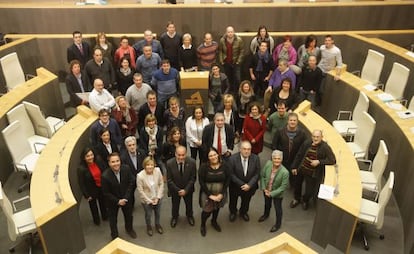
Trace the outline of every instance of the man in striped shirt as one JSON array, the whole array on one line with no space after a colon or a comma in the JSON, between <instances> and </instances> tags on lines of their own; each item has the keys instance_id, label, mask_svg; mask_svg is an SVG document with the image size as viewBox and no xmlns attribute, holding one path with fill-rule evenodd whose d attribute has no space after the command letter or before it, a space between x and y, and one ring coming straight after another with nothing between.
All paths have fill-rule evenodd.
<instances>
[{"instance_id":1,"label":"man in striped shirt","mask_svg":"<svg viewBox=\"0 0 414 254\"><path fill-rule=\"evenodd\" d=\"M217 42L213 41L213 39L211 33L206 33L204 37L204 43L200 44L198 48L197 49L197 55L199 59L200 63L200 70L206 70L206 71L211 69L212 64L216 62L216 58L217 54L218 46Z\"/></svg>"},{"instance_id":2,"label":"man in striped shirt","mask_svg":"<svg viewBox=\"0 0 414 254\"><path fill-rule=\"evenodd\" d=\"M302 198L302 207L304 210L308 210L309 201L312 197L316 202L316 194L319 188L319 185L323 182L325 174L325 165L333 165L337 162L331 148L323 139L323 135L322 130L314 130L312 133L312 139L304 142L296 156L292 166L292 174L305 181L305 192ZM295 198L291 203L291 209L295 207L300 199L302 191L302 181L297 180L294 192ZM292 204L296 200L294 207Z\"/></svg>"}]
</instances>

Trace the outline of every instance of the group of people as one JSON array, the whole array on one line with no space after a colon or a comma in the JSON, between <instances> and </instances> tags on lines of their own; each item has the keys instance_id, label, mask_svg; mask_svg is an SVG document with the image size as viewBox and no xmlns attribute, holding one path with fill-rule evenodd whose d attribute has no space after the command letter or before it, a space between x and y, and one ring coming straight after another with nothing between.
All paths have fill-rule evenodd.
<instances>
[{"instance_id":1,"label":"group of people","mask_svg":"<svg viewBox=\"0 0 414 254\"><path fill-rule=\"evenodd\" d=\"M67 50L70 72L66 80L67 88L73 105L89 105L100 117L90 128L90 146L82 152L79 170L79 181L84 197L88 200L94 223L99 225L101 220L109 219L112 239L118 237L117 216L120 207L124 215L126 232L133 238L137 238L133 226L133 210L136 194L144 210L148 236L152 236L154 230L160 234L164 232L159 220L165 182L172 202L171 227L175 228L178 222L180 199L184 199L188 224L195 225L193 214L193 195L197 174L200 187L199 203L202 208L200 234L206 236L206 221L212 215L211 226L220 233L221 228L217 221L219 210L229 201L230 221L235 221L238 214L245 222L250 220L248 213L250 200L259 187L264 193L264 212L258 222L265 221L269 216L272 202L276 211L276 221L270 231L275 232L281 227L283 194L289 184L294 187L295 195L289 206L293 208L300 204L306 210L324 176L324 165L336 163L331 148L322 139L322 130L314 130L311 140L298 126L298 115L292 112L298 103L297 94L312 101L319 92L323 77L323 73L336 68L338 76L342 62L340 51L334 44L331 36L325 36L325 44L318 49L315 36L308 36L304 45L297 51L293 48L290 37L285 37L282 44L276 45L264 26L260 27L250 46L253 55L249 68L250 80L240 81L240 66L245 57L243 39L236 34L233 27L227 27L226 32L217 44L210 33L205 33L204 42L197 48L193 48L191 34L178 35L173 22L168 22L166 32L162 34L159 41L154 39L150 30L144 31L144 39L130 46L127 37L122 37L119 48L115 51L103 32L99 34L90 60L90 46L82 40L82 34L77 31L73 33L74 43ZM214 117L211 122L203 106L195 106L190 114L180 106L179 93L179 71L209 70L209 96L214 112ZM263 151L264 135L267 130L272 131L272 157L262 168L258 155ZM240 152L234 153L235 144L239 144ZM304 180L307 186L302 196L302 184ZM78 94L90 92L87 99ZM240 196L242 205L237 209L237 201ZM155 219L155 229L151 221L153 212ZM195 163L198 157L200 164Z\"/></svg>"},{"instance_id":2,"label":"group of people","mask_svg":"<svg viewBox=\"0 0 414 254\"><path fill-rule=\"evenodd\" d=\"M133 226L133 210L137 196L145 212L146 233L152 237L154 229L151 220L153 212L156 232L162 234L164 230L160 223L160 212L165 193L164 186L166 182L172 205L170 226L174 229L178 223L180 202L184 198L186 210L185 215L190 226L195 226L193 207L193 195L197 178L200 186L199 203L202 210L200 232L203 237L207 234L206 225L208 219L212 214L211 225L216 231L222 232L218 220L219 211L228 201L231 222L235 221L238 215L243 221L249 221L249 204L257 189L263 190L264 200L264 211L258 222L264 222L269 216L271 207L273 202L276 212L276 221L269 231L275 233L282 225L282 205L283 195L290 182L294 189L294 197L289 206L293 208L301 203L304 210L308 209L310 199L315 198L319 184L323 181L325 165L335 164L335 157L329 145L323 141L322 130L313 131L311 140L298 125L298 114L289 112L287 122L273 135L271 159L262 167L253 142L243 138L239 145L240 152L233 153L235 136L232 126L225 122L224 113L216 113L212 123L204 120L202 107L198 107L186 121L186 127L193 126L187 129L186 142L181 139L180 129L176 126L172 127L166 142L162 145L162 128L156 124L156 117L149 113L145 119L145 125L141 130L138 143L135 135L123 138L115 119L109 117L110 113L103 108L99 113L99 119L91 127L91 147L85 148L81 155L82 162L78 173L81 190L90 207L94 223L99 226L101 220L109 220L112 238L118 237L117 216L120 207L124 215L126 232L133 238L137 238ZM197 147L190 146L191 152L187 153L187 142ZM302 195L302 184L304 180L307 185ZM201 164L197 165L195 156L199 155ZM191 136L200 131L200 139ZM236 204L241 197L240 207ZM156 156L161 149L162 156ZM205 124L205 128L198 128Z\"/></svg>"}]
</instances>

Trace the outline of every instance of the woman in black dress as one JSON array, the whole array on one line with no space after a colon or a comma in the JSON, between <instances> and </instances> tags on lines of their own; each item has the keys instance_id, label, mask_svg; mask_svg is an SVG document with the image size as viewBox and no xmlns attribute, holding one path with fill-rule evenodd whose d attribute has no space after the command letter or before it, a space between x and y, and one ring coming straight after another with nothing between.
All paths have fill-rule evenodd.
<instances>
[{"instance_id":1,"label":"woman in black dress","mask_svg":"<svg viewBox=\"0 0 414 254\"><path fill-rule=\"evenodd\" d=\"M109 166L107 160L108 155L114 152L119 152L118 146L116 144L111 138L109 129L105 128L103 128L99 133L99 140L95 148L97 158L104 162L105 167L108 168Z\"/></svg>"},{"instance_id":2,"label":"woman in black dress","mask_svg":"<svg viewBox=\"0 0 414 254\"><path fill-rule=\"evenodd\" d=\"M134 83L133 80L133 76L135 72L135 69L131 66L129 57L127 57L123 56L120 60L120 64L116 70L116 76L118 89L119 93L125 96L127 89Z\"/></svg>"},{"instance_id":3,"label":"woman in black dress","mask_svg":"<svg viewBox=\"0 0 414 254\"><path fill-rule=\"evenodd\" d=\"M186 144L185 139L182 138L181 130L177 126L173 126L175 127L172 127L167 136L166 141L163 145L162 151L163 153L162 159L165 164L170 159L174 157L175 157L175 151L178 146L182 146L186 147Z\"/></svg>"},{"instance_id":4,"label":"woman in black dress","mask_svg":"<svg viewBox=\"0 0 414 254\"><path fill-rule=\"evenodd\" d=\"M211 224L216 231L221 232L221 228L217 222L217 218L219 213L220 208L224 206L227 198L227 190L231 176L230 170L226 164L222 162L221 158L215 148L210 148L208 152L208 162L202 165L199 169L200 197L200 205L202 209L201 218L201 226L200 231L202 236L206 236L206 222L212 213L213 214Z\"/></svg>"}]
</instances>

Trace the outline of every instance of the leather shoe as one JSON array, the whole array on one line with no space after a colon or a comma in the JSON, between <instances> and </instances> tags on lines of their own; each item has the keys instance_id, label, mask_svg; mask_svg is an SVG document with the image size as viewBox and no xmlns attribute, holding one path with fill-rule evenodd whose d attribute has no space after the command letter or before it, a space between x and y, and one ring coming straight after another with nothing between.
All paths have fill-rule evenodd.
<instances>
[{"instance_id":1,"label":"leather shoe","mask_svg":"<svg viewBox=\"0 0 414 254\"><path fill-rule=\"evenodd\" d=\"M290 208L295 208L299 203L299 201L294 199L293 199L290 204Z\"/></svg>"},{"instance_id":2,"label":"leather shoe","mask_svg":"<svg viewBox=\"0 0 414 254\"><path fill-rule=\"evenodd\" d=\"M236 219L236 214L232 213L229 215L229 218L230 222L234 222Z\"/></svg>"},{"instance_id":3,"label":"leather shoe","mask_svg":"<svg viewBox=\"0 0 414 254\"><path fill-rule=\"evenodd\" d=\"M132 229L128 231L127 232L127 233L131 238L136 239L137 237L137 236L136 232Z\"/></svg>"},{"instance_id":4,"label":"leather shoe","mask_svg":"<svg viewBox=\"0 0 414 254\"><path fill-rule=\"evenodd\" d=\"M151 225L147 225L147 233L149 236L153 236L153 232L152 227Z\"/></svg>"},{"instance_id":5,"label":"leather shoe","mask_svg":"<svg viewBox=\"0 0 414 254\"><path fill-rule=\"evenodd\" d=\"M240 217L244 219L243 220L247 222L248 220L249 222L249 216L246 212L246 214L241 214Z\"/></svg>"},{"instance_id":6,"label":"leather shoe","mask_svg":"<svg viewBox=\"0 0 414 254\"><path fill-rule=\"evenodd\" d=\"M308 208L308 202L302 202L302 208L303 210L307 210Z\"/></svg>"},{"instance_id":7,"label":"leather shoe","mask_svg":"<svg viewBox=\"0 0 414 254\"><path fill-rule=\"evenodd\" d=\"M217 222L213 222L211 223L213 227L217 232L221 232L221 228L218 224Z\"/></svg>"},{"instance_id":8,"label":"leather shoe","mask_svg":"<svg viewBox=\"0 0 414 254\"><path fill-rule=\"evenodd\" d=\"M155 227L157 231L159 234L163 234L163 228L160 226L162 225L156 224Z\"/></svg>"},{"instance_id":9,"label":"leather shoe","mask_svg":"<svg viewBox=\"0 0 414 254\"><path fill-rule=\"evenodd\" d=\"M258 222L262 222L266 220L268 217L268 215L262 215L258 220Z\"/></svg>"},{"instance_id":10,"label":"leather shoe","mask_svg":"<svg viewBox=\"0 0 414 254\"><path fill-rule=\"evenodd\" d=\"M172 228L175 228L177 224L177 218L172 218L170 224Z\"/></svg>"},{"instance_id":11,"label":"leather shoe","mask_svg":"<svg viewBox=\"0 0 414 254\"><path fill-rule=\"evenodd\" d=\"M192 226L194 226L195 223L194 218L193 216L189 216L187 217L188 223Z\"/></svg>"},{"instance_id":12,"label":"leather shoe","mask_svg":"<svg viewBox=\"0 0 414 254\"><path fill-rule=\"evenodd\" d=\"M206 235L206 229L205 224L203 227L203 224L200 228L200 232L203 237L207 236Z\"/></svg>"},{"instance_id":13,"label":"leather shoe","mask_svg":"<svg viewBox=\"0 0 414 254\"><path fill-rule=\"evenodd\" d=\"M271 227L273 228L270 229L270 233L271 231L272 233L277 231L281 228L275 225Z\"/></svg>"}]
</instances>

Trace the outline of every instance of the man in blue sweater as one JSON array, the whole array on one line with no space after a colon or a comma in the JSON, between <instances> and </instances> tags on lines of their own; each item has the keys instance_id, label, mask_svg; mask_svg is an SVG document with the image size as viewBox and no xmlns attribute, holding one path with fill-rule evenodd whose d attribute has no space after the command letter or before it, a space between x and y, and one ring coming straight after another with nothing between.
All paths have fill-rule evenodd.
<instances>
[{"instance_id":1,"label":"man in blue sweater","mask_svg":"<svg viewBox=\"0 0 414 254\"><path fill-rule=\"evenodd\" d=\"M178 96L179 90L179 75L178 71L170 66L170 61L166 59L161 62L161 68L153 73L152 81L151 82L151 86L154 91L157 91L158 101L161 105L166 106L166 102L168 102L169 98L173 96Z\"/></svg>"}]
</instances>

